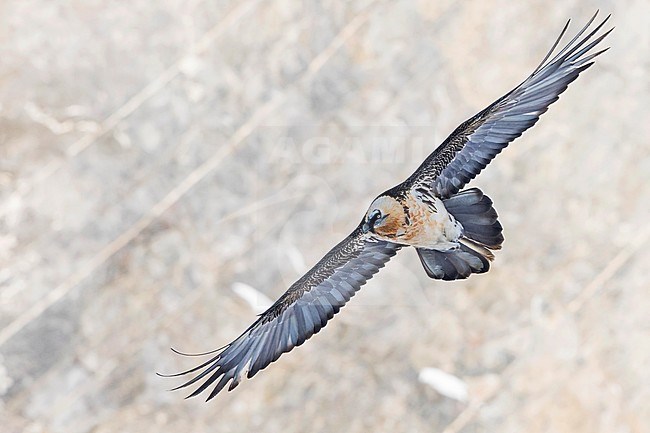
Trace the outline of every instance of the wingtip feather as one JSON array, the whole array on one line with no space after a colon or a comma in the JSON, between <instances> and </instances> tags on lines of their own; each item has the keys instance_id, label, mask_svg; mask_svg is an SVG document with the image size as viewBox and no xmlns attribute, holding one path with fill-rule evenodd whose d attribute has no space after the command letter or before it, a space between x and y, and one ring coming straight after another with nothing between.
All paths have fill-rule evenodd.
<instances>
[{"instance_id":1,"label":"wingtip feather","mask_svg":"<svg viewBox=\"0 0 650 433\"><path fill-rule=\"evenodd\" d=\"M218 348L210 351L199 353L192 353L182 352L178 350L173 347L170 347L170 350L175 353L182 356L191 357L197 357L210 355L220 351L226 348L229 345L225 345L223 346Z\"/></svg>"}]
</instances>

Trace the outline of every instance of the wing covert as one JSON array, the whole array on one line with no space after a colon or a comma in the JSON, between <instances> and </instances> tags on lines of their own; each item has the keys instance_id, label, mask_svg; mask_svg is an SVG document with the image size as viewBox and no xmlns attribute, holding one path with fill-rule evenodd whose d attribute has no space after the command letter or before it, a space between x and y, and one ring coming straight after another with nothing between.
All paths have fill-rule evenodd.
<instances>
[{"instance_id":1,"label":"wing covert","mask_svg":"<svg viewBox=\"0 0 650 433\"><path fill-rule=\"evenodd\" d=\"M216 396L230 381L229 391L235 388L244 376L250 378L276 360L284 353L303 343L322 328L345 304L402 246L396 244L368 239L357 229L325 255L316 265L297 281L239 337L229 344L217 350L212 358L200 365L189 370L168 376L178 376L200 371L197 376L174 389L184 388L201 380L206 379L189 397L195 396L216 383L207 400Z\"/></svg>"}]
</instances>

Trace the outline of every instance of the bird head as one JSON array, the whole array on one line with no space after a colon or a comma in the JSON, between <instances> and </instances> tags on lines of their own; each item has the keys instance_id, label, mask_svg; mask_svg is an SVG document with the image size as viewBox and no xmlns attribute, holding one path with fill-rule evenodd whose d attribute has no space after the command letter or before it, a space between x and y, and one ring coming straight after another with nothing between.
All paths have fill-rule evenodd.
<instances>
[{"instance_id":1,"label":"bird head","mask_svg":"<svg viewBox=\"0 0 650 433\"><path fill-rule=\"evenodd\" d=\"M363 233L371 232L384 237L392 238L397 236L398 232L403 229L406 223L406 219L405 210L401 203L396 199L389 196L383 195L374 200L366 213L362 227Z\"/></svg>"}]
</instances>

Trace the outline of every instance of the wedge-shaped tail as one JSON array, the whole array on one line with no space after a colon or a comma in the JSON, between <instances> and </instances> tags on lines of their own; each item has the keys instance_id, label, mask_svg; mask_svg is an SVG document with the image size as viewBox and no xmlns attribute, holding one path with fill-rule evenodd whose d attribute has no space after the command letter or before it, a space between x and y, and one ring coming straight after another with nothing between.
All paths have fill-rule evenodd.
<instances>
[{"instance_id":1,"label":"wedge-shaped tail","mask_svg":"<svg viewBox=\"0 0 650 433\"><path fill-rule=\"evenodd\" d=\"M489 260L480 253L462 244L456 248L445 252L430 249L416 248L418 254L428 276L435 279L450 280L463 279L467 278L473 273L483 273L489 271Z\"/></svg>"},{"instance_id":2,"label":"wedge-shaped tail","mask_svg":"<svg viewBox=\"0 0 650 433\"><path fill-rule=\"evenodd\" d=\"M460 239L458 247L445 251L441 251L417 248L418 254L427 273L431 278L447 280L452 280L468 278L472 273L483 273L489 270L490 262L494 257L491 251L500 249L503 242L502 227L498 220L498 215L492 205L492 200L475 187L461 192L443 201L446 208L463 226L463 235Z\"/></svg>"},{"instance_id":3,"label":"wedge-shaped tail","mask_svg":"<svg viewBox=\"0 0 650 433\"><path fill-rule=\"evenodd\" d=\"M443 201L447 211L453 215L462 225L464 238L468 239L485 247L492 250L500 249L504 239L502 233L502 227L498 220L498 216L491 199L478 188L472 188L463 191Z\"/></svg>"}]
</instances>

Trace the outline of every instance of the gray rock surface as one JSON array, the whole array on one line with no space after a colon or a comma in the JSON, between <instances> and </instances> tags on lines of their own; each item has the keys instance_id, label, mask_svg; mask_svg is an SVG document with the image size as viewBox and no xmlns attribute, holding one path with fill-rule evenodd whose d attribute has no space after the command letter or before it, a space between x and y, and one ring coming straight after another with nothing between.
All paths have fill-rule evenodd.
<instances>
[{"instance_id":1,"label":"gray rock surface","mask_svg":"<svg viewBox=\"0 0 650 433\"><path fill-rule=\"evenodd\" d=\"M0 432L366 432L647 432L650 421L650 301L648 290L650 191L650 5L647 1L542 3L532 2L370 1L333 2L191 1L68 2L5 0L0 11ZM181 382L153 375L192 367L198 359L178 357L168 347L199 353L227 343L254 319L254 309L231 289L242 282L273 299L353 228L375 195L405 178L455 126L515 85L537 65L569 16L580 27L598 7L613 14L609 51L569 89L532 130L514 143L474 182L493 198L507 238L490 273L451 284L429 280L412 250L401 253L316 337L237 389L206 404L165 390ZM421 368L441 369L468 384L469 401L458 403L417 380Z\"/></svg>"}]
</instances>

